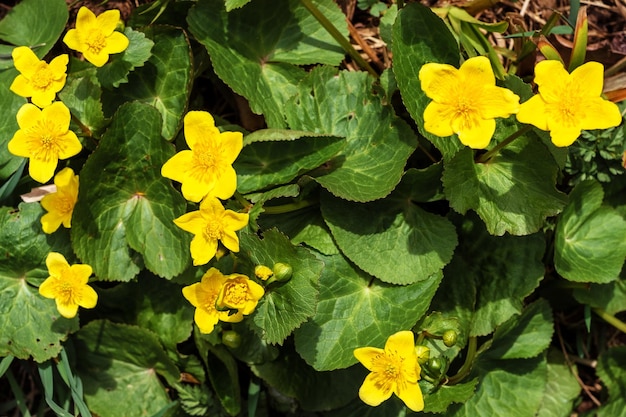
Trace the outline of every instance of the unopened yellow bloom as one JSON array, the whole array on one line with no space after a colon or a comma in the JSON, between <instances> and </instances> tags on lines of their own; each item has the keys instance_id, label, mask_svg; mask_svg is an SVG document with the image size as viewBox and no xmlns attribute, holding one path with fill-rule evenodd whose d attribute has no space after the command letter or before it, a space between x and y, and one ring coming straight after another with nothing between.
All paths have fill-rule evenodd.
<instances>
[{"instance_id":1,"label":"unopened yellow bloom","mask_svg":"<svg viewBox=\"0 0 626 417\"><path fill-rule=\"evenodd\" d=\"M191 111L184 117L184 135L190 150L184 150L176 154L163 165L161 172L164 177L182 183L181 191L187 200L197 202L206 196L211 195L224 200L230 198L236 190L236 174L232 164L239 154L243 146L243 135L239 132L220 132L215 125L213 117L207 112L201 111Z\"/></svg>"},{"instance_id":2,"label":"unopened yellow bloom","mask_svg":"<svg viewBox=\"0 0 626 417\"><path fill-rule=\"evenodd\" d=\"M418 363L414 343L414 334L410 331L400 331L390 336L383 349L371 347L358 348L354 350L354 356L370 371L359 391L359 395L362 401L371 406L377 406L394 394L398 396L410 410L417 412L423 410L424 405L422 392L417 382L420 378L421 367Z\"/></svg>"},{"instance_id":3,"label":"unopened yellow bloom","mask_svg":"<svg viewBox=\"0 0 626 417\"><path fill-rule=\"evenodd\" d=\"M57 94L65 85L67 66L69 59L67 53L56 57L48 64L44 60L40 60L31 49L25 46L13 48L12 55L15 67L20 73L14 80L10 87L11 91L22 97L31 98L32 103L42 108L51 104Z\"/></svg>"},{"instance_id":4,"label":"unopened yellow bloom","mask_svg":"<svg viewBox=\"0 0 626 417\"><path fill-rule=\"evenodd\" d=\"M441 137L449 136L456 133L463 144L476 149L482 149L488 146L495 130L496 125L495 118L502 117L507 117L517 112L519 108L519 97L510 90L495 86L495 77L488 58L480 56L467 59L459 69L447 64L431 63L423 65L419 72L419 77L422 89L432 102L428 104L424 112L424 127L426 131Z\"/></svg>"},{"instance_id":5,"label":"unopened yellow bloom","mask_svg":"<svg viewBox=\"0 0 626 417\"><path fill-rule=\"evenodd\" d=\"M8 151L17 156L30 158L29 169L30 176L40 183L44 183L51 179L57 166L59 159L67 159L79 153L83 148L75 133L69 130L70 120L70 110L61 102L55 102L41 110L29 102L22 106L18 112L16 117L20 129L14 135L8 144Z\"/></svg>"},{"instance_id":6,"label":"unopened yellow bloom","mask_svg":"<svg viewBox=\"0 0 626 417\"><path fill-rule=\"evenodd\" d=\"M259 278L264 281L268 280L274 273L273 270L268 267L264 265L256 265L254 271L255 272L255 276Z\"/></svg>"},{"instance_id":7,"label":"unopened yellow bloom","mask_svg":"<svg viewBox=\"0 0 626 417\"><path fill-rule=\"evenodd\" d=\"M219 309L237 310L236 314L227 315L221 319L224 321L231 322L238 322L242 320L244 315L248 315L252 313L257 306L258 302L265 292L263 287L251 280L246 276L242 274L231 274L221 288L216 304Z\"/></svg>"},{"instance_id":8,"label":"unopened yellow bloom","mask_svg":"<svg viewBox=\"0 0 626 417\"><path fill-rule=\"evenodd\" d=\"M248 223L249 214L237 213L231 210L225 210L220 201L214 197L207 197L201 203L198 211L187 213L174 220L175 224L182 229L195 235L190 244L190 250L194 265L203 265L207 263L215 256L218 246L220 240L225 247L234 252L239 252L239 240L235 232L245 227Z\"/></svg>"},{"instance_id":9,"label":"unopened yellow bloom","mask_svg":"<svg viewBox=\"0 0 626 417\"><path fill-rule=\"evenodd\" d=\"M221 289L224 283L228 278L215 268L211 268L203 276L201 282L184 287L182 290L184 297L196 308L193 319L202 333L211 333L221 317L227 316L228 312L219 311L216 307L216 302Z\"/></svg>"},{"instance_id":10,"label":"unopened yellow bloom","mask_svg":"<svg viewBox=\"0 0 626 417\"><path fill-rule=\"evenodd\" d=\"M97 16L87 8L82 5L77 15L76 28L69 30L63 38L63 42L70 48L82 53L86 60L98 67L103 66L109 60L109 55L122 52L129 46L129 40L125 35L119 32L115 31L115 29L120 20L120 14L119 10L109 10L104 12Z\"/></svg>"},{"instance_id":11,"label":"unopened yellow bloom","mask_svg":"<svg viewBox=\"0 0 626 417\"><path fill-rule=\"evenodd\" d=\"M70 266L63 255L55 252L50 252L46 259L46 263L50 276L39 286L39 292L43 297L55 299L57 309L62 316L68 318L72 318L76 315L79 306L85 308L92 308L96 305L98 296L94 289L87 285L88 279L92 273L91 266L84 264L75 264Z\"/></svg>"},{"instance_id":12,"label":"unopened yellow bloom","mask_svg":"<svg viewBox=\"0 0 626 417\"><path fill-rule=\"evenodd\" d=\"M535 82L538 86L539 94L532 97L521 105L517 118L521 123L529 123L543 130L550 131L551 140L556 146L563 147L571 145L580 135L583 129L603 129L620 125L622 118L617 105L601 97L604 78L604 69L601 63L595 62L589 62L578 67L570 74L566 71L561 62L553 60L546 60L538 63L535 68Z\"/></svg>"},{"instance_id":13,"label":"unopened yellow bloom","mask_svg":"<svg viewBox=\"0 0 626 417\"><path fill-rule=\"evenodd\" d=\"M51 193L44 196L41 201L41 205L48 212L41 217L42 231L49 234L54 232L59 228L62 223L65 228L70 228L72 215L78 196L79 178L74 173L71 168L65 168L55 175L54 180L56 187L56 192Z\"/></svg>"}]
</instances>

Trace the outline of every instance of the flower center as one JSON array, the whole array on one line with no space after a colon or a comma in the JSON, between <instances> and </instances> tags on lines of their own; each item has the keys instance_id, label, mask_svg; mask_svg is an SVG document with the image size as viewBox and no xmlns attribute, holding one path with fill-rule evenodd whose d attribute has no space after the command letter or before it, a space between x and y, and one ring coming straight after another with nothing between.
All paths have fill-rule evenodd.
<instances>
[{"instance_id":1,"label":"flower center","mask_svg":"<svg viewBox=\"0 0 626 417\"><path fill-rule=\"evenodd\" d=\"M390 389L391 385L398 382L401 378L401 366L403 359L392 354L386 353L388 354L381 354L375 357L373 361L373 371L376 376L376 385L382 389Z\"/></svg>"},{"instance_id":2,"label":"flower center","mask_svg":"<svg viewBox=\"0 0 626 417\"><path fill-rule=\"evenodd\" d=\"M58 291L58 297L62 303L66 305L75 304L75 300L77 295L75 286L71 283L67 281L64 281L59 284Z\"/></svg>"},{"instance_id":3,"label":"flower center","mask_svg":"<svg viewBox=\"0 0 626 417\"><path fill-rule=\"evenodd\" d=\"M41 90L47 89L54 80L54 75L45 62L41 62L39 68L34 74L30 81L34 88Z\"/></svg>"},{"instance_id":4,"label":"flower center","mask_svg":"<svg viewBox=\"0 0 626 417\"><path fill-rule=\"evenodd\" d=\"M204 236L206 240L221 240L223 233L223 226L221 222L217 220L209 220L206 224L204 231Z\"/></svg>"},{"instance_id":5,"label":"flower center","mask_svg":"<svg viewBox=\"0 0 626 417\"><path fill-rule=\"evenodd\" d=\"M243 306L248 300L248 286L244 283L237 283L233 284L230 284L224 289L225 293L224 300L224 304L229 307L237 308Z\"/></svg>"},{"instance_id":6,"label":"flower center","mask_svg":"<svg viewBox=\"0 0 626 417\"><path fill-rule=\"evenodd\" d=\"M454 118L460 119L460 124L463 128L472 126L477 113L476 108L471 102L464 97L461 97L455 107L454 112L455 110Z\"/></svg>"},{"instance_id":7,"label":"flower center","mask_svg":"<svg viewBox=\"0 0 626 417\"><path fill-rule=\"evenodd\" d=\"M97 29L92 29L87 36L85 42L90 52L97 54L106 46L106 38L103 34L101 30Z\"/></svg>"},{"instance_id":8,"label":"flower center","mask_svg":"<svg viewBox=\"0 0 626 417\"><path fill-rule=\"evenodd\" d=\"M75 206L74 201L70 198L66 196L65 196L56 200L55 209L61 214L68 214L73 212L74 204Z\"/></svg>"},{"instance_id":9,"label":"flower center","mask_svg":"<svg viewBox=\"0 0 626 417\"><path fill-rule=\"evenodd\" d=\"M40 120L26 132L31 151L32 158L39 160L46 161L57 159L61 150L61 146L58 134L59 128L53 121L47 120Z\"/></svg>"}]
</instances>

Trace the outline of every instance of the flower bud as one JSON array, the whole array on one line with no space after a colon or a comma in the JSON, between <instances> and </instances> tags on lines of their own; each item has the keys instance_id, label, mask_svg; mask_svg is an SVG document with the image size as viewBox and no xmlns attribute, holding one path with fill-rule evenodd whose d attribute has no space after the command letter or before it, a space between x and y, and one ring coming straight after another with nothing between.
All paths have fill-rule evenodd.
<instances>
[{"instance_id":1,"label":"flower bud","mask_svg":"<svg viewBox=\"0 0 626 417\"><path fill-rule=\"evenodd\" d=\"M433 357L429 359L426 365L426 366L430 372L434 375L438 376L445 372L446 366L446 358L442 356L438 356L440 357Z\"/></svg>"},{"instance_id":2,"label":"flower bud","mask_svg":"<svg viewBox=\"0 0 626 417\"><path fill-rule=\"evenodd\" d=\"M268 267L264 265L256 265L254 270L255 276L264 281L265 281L275 274L274 273L269 267Z\"/></svg>"},{"instance_id":3,"label":"flower bud","mask_svg":"<svg viewBox=\"0 0 626 417\"><path fill-rule=\"evenodd\" d=\"M230 348L234 349L238 348L241 344L241 337L238 332L237 332L233 330L227 330L222 332L222 343L226 346Z\"/></svg>"},{"instance_id":4,"label":"flower bud","mask_svg":"<svg viewBox=\"0 0 626 417\"><path fill-rule=\"evenodd\" d=\"M445 331L442 336L443 342L447 347L451 347L455 345L457 341L458 335L456 331L450 329Z\"/></svg>"},{"instance_id":5,"label":"flower bud","mask_svg":"<svg viewBox=\"0 0 626 417\"><path fill-rule=\"evenodd\" d=\"M293 271L291 265L284 263L279 262L279 263L274 264L273 270L276 280L285 282L291 279Z\"/></svg>"},{"instance_id":6,"label":"flower bud","mask_svg":"<svg viewBox=\"0 0 626 417\"><path fill-rule=\"evenodd\" d=\"M415 351L417 356L417 360L420 365L424 365L429 360L430 356L430 350L428 347L421 345L417 345L419 346L415 346Z\"/></svg>"}]
</instances>

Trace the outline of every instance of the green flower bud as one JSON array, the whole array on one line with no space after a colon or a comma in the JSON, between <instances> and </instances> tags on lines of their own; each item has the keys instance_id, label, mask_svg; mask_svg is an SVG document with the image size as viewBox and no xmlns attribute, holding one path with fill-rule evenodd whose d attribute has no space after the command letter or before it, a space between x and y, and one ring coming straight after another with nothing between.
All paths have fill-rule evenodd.
<instances>
[{"instance_id":1,"label":"green flower bud","mask_svg":"<svg viewBox=\"0 0 626 417\"><path fill-rule=\"evenodd\" d=\"M442 337L445 346L450 347L454 346L456 344L458 337L458 335L456 331L450 329L445 331Z\"/></svg>"},{"instance_id":2,"label":"green flower bud","mask_svg":"<svg viewBox=\"0 0 626 417\"><path fill-rule=\"evenodd\" d=\"M437 377L443 374L446 370L447 362L445 357L440 356L438 357L431 357L425 366L432 376Z\"/></svg>"},{"instance_id":3,"label":"green flower bud","mask_svg":"<svg viewBox=\"0 0 626 417\"><path fill-rule=\"evenodd\" d=\"M285 282L291 279L293 272L293 268L288 264L279 262L279 263L274 264L273 270L276 280Z\"/></svg>"},{"instance_id":4,"label":"green flower bud","mask_svg":"<svg viewBox=\"0 0 626 417\"><path fill-rule=\"evenodd\" d=\"M241 337L238 332L237 332L233 330L227 330L222 332L222 343L226 346L230 348L234 349L238 348L241 344Z\"/></svg>"},{"instance_id":5,"label":"green flower bud","mask_svg":"<svg viewBox=\"0 0 626 417\"><path fill-rule=\"evenodd\" d=\"M428 362L428 361L430 357L430 350L428 347L421 345L417 345L419 346L415 346L415 351L417 356L417 360L420 365L423 365Z\"/></svg>"}]
</instances>

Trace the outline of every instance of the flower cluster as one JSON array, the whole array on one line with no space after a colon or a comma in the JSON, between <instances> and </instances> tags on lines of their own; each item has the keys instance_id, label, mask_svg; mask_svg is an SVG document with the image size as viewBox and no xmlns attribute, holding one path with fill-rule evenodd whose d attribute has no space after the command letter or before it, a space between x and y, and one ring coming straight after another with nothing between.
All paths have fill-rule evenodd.
<instances>
[{"instance_id":1,"label":"flower cluster","mask_svg":"<svg viewBox=\"0 0 626 417\"><path fill-rule=\"evenodd\" d=\"M242 274L233 274L225 276L215 268L211 268L203 276L201 282L190 285L183 288L183 296L196 308L193 319L202 333L211 333L219 321L233 323L242 321L245 315L251 314L256 307L258 302L265 292L263 287Z\"/></svg>"},{"instance_id":2,"label":"flower cluster","mask_svg":"<svg viewBox=\"0 0 626 417\"><path fill-rule=\"evenodd\" d=\"M538 63L535 69L535 82L538 86L539 93L520 105L518 96L509 90L495 85L495 77L488 58L479 56L468 59L457 69L447 64L431 63L423 65L418 74L423 91L432 100L424 110L424 129L432 134L443 137L456 133L463 144L480 150L488 146L495 131L495 118L501 118L516 114L519 122L533 125L540 129L550 132L552 142L559 147L569 146L577 139L583 129L597 129L618 126L621 122L621 115L617 105L601 97L603 82L603 66L596 62L589 62L575 69L571 74L567 72L560 61L548 60Z\"/></svg>"}]
</instances>

